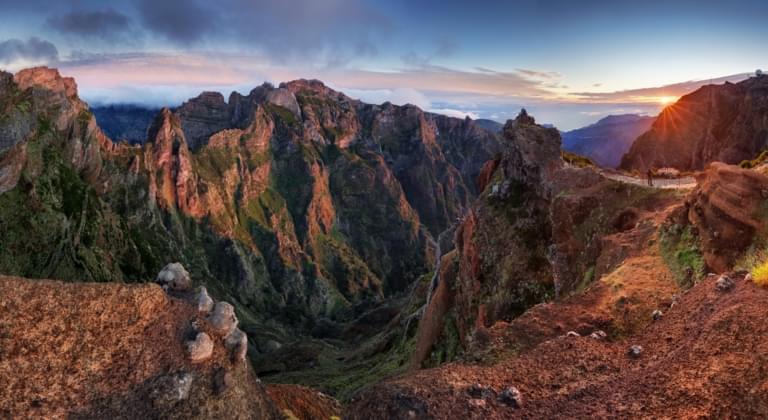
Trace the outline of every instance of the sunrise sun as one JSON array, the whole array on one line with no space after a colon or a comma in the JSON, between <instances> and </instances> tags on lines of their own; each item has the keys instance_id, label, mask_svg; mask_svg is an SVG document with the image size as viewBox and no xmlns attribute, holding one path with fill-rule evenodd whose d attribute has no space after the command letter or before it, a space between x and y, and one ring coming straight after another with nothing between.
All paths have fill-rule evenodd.
<instances>
[{"instance_id":1,"label":"sunrise sun","mask_svg":"<svg viewBox=\"0 0 768 420\"><path fill-rule=\"evenodd\" d=\"M658 97L658 102L663 105L668 105L676 101L677 99L676 97L670 96L660 96L662 97Z\"/></svg>"}]
</instances>

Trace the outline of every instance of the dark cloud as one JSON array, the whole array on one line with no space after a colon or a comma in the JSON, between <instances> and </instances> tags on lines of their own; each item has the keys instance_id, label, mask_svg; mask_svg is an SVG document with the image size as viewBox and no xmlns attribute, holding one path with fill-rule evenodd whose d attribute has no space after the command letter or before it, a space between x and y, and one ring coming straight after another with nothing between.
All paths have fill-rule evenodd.
<instances>
[{"instance_id":1,"label":"dark cloud","mask_svg":"<svg viewBox=\"0 0 768 420\"><path fill-rule=\"evenodd\" d=\"M388 20L364 3L356 0L330 0L326 1L306 0L220 0L214 8L198 0L136 0L136 8L140 22L146 30L176 43L184 45L233 45L238 48L267 51L273 57L279 59L292 57L323 56L329 61L344 62L350 56L371 56L378 52L376 45L377 36L388 30Z\"/></svg>"},{"instance_id":2,"label":"dark cloud","mask_svg":"<svg viewBox=\"0 0 768 420\"><path fill-rule=\"evenodd\" d=\"M39 63L44 62L52 62L58 60L58 51L54 44L36 37L32 37L25 41L18 39L11 39L0 42L0 64L8 65L18 61Z\"/></svg>"},{"instance_id":3,"label":"dark cloud","mask_svg":"<svg viewBox=\"0 0 768 420\"><path fill-rule=\"evenodd\" d=\"M222 6L215 10L207 8L196 0L165 0L161 1L151 0L138 0L136 4L141 21L145 28L170 40L182 44L191 44L206 38L219 26L222 13Z\"/></svg>"},{"instance_id":4,"label":"dark cloud","mask_svg":"<svg viewBox=\"0 0 768 420\"><path fill-rule=\"evenodd\" d=\"M62 33L87 38L98 38L106 40L116 40L121 38L130 30L131 22L129 17L112 9L100 11L74 12L57 16L52 16L48 17L47 22L51 27Z\"/></svg>"}]
</instances>

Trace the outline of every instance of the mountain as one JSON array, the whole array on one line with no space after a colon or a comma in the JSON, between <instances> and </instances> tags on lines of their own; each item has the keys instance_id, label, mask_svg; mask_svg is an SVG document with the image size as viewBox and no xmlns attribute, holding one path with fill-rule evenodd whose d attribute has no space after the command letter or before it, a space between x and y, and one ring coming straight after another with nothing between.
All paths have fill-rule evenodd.
<instances>
[{"instance_id":1,"label":"mountain","mask_svg":"<svg viewBox=\"0 0 768 420\"><path fill-rule=\"evenodd\" d=\"M159 109L153 108L148 108L137 105L125 104L110 105L90 108L99 126L108 137L116 141L126 141L132 144L141 144L146 141L147 131Z\"/></svg>"},{"instance_id":2,"label":"mountain","mask_svg":"<svg viewBox=\"0 0 768 420\"><path fill-rule=\"evenodd\" d=\"M680 98L676 103L665 108L649 130L638 138L621 161L621 169L643 171L650 167L672 167L682 170L702 170L708 163L716 161L732 164L755 158L768 144L768 76L757 76L735 84L727 82L722 85L708 85Z\"/></svg>"},{"instance_id":3,"label":"mountain","mask_svg":"<svg viewBox=\"0 0 768 420\"><path fill-rule=\"evenodd\" d=\"M622 157L629 149L635 139L640 135L648 130L655 119L654 117L630 114L612 115L603 118L591 125L562 133L563 149L590 158L600 166L613 168L618 166Z\"/></svg>"},{"instance_id":4,"label":"mountain","mask_svg":"<svg viewBox=\"0 0 768 420\"><path fill-rule=\"evenodd\" d=\"M500 138L470 121L426 113L413 106L372 105L353 100L315 81L299 80L274 87L264 84L246 95L232 94L228 103L218 94L204 93L174 110L164 109L154 117L143 144L114 143L103 133L88 106L78 98L75 80L61 77L55 69L37 68L0 76L0 168L0 273L25 277L85 281L145 282L152 279L167 262L181 262L214 296L233 302L252 339L254 359L272 352L277 343L303 345L296 337L306 334L339 335L347 323L409 291L433 267L435 239L461 216L478 192L475 180L483 164L499 150Z\"/></svg>"},{"instance_id":5,"label":"mountain","mask_svg":"<svg viewBox=\"0 0 768 420\"><path fill-rule=\"evenodd\" d=\"M489 131L496 133L501 133L504 126L503 124L493 120L485 119L477 119L473 121L481 127Z\"/></svg>"},{"instance_id":6,"label":"mountain","mask_svg":"<svg viewBox=\"0 0 768 420\"><path fill-rule=\"evenodd\" d=\"M764 396L768 327L762 320L768 300L764 250L768 233L765 205L768 177L763 172L720 163L709 164L691 184L649 187L638 178L609 173L589 165L568 165L563 158L561 132L539 124L524 110L495 134L471 121L426 113L413 106L375 105L355 101L313 79L258 86L246 95L205 92L174 109L163 108L153 117L143 143L112 142L78 94L75 81L45 67L0 74L0 323L0 383L0 417L294 418L398 418L765 417L768 407Z\"/></svg>"},{"instance_id":7,"label":"mountain","mask_svg":"<svg viewBox=\"0 0 768 420\"><path fill-rule=\"evenodd\" d=\"M653 189L607 179L594 169L565 166L558 158L560 142L557 131L535 124L532 118L523 114L503 127L504 150L484 167L481 194L457 228L452 247L446 245L420 321L410 372L386 379L364 389L350 401L345 412L350 419L421 418L609 418L714 416L761 417L768 413L768 402L753 390L764 386L768 361L752 349L768 346L767 330L759 315L768 301L768 290L743 269L745 261L760 257L768 231L768 216L763 209L768 177L757 172L717 163L699 176L699 185L686 195L674 190Z\"/></svg>"}]
</instances>

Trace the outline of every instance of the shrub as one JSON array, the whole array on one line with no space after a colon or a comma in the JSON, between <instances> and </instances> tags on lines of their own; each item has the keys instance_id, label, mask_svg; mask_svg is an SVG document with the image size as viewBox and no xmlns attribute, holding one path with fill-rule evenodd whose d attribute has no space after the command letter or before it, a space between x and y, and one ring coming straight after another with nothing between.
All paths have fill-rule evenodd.
<instances>
[{"instance_id":1,"label":"shrub","mask_svg":"<svg viewBox=\"0 0 768 420\"><path fill-rule=\"evenodd\" d=\"M760 286L768 286L768 259L762 263L757 265L751 270L752 278L754 283Z\"/></svg>"}]
</instances>

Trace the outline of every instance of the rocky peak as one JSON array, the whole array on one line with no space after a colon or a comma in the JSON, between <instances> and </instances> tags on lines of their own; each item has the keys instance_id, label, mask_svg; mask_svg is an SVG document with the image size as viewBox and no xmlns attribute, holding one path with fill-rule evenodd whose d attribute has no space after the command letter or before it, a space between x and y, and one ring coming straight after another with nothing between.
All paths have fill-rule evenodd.
<instances>
[{"instance_id":1,"label":"rocky peak","mask_svg":"<svg viewBox=\"0 0 768 420\"><path fill-rule=\"evenodd\" d=\"M196 149L207 143L210 136L224 129L229 128L231 119L231 109L225 101L223 95L217 92L204 92L197 97L189 100L180 106L176 111L182 127L192 149Z\"/></svg>"},{"instance_id":2,"label":"rocky peak","mask_svg":"<svg viewBox=\"0 0 768 420\"><path fill-rule=\"evenodd\" d=\"M532 125L536 124L535 119L527 113L526 109L522 108L520 112L514 121L519 124L525 124Z\"/></svg>"},{"instance_id":3,"label":"rocky peak","mask_svg":"<svg viewBox=\"0 0 768 420\"><path fill-rule=\"evenodd\" d=\"M69 98L77 98L77 85L73 78L69 77L62 77L57 69L45 67L34 67L36 68L25 69L20 71L15 75L14 80L22 91L32 87L37 87L45 89L55 93L62 93Z\"/></svg>"}]
</instances>

